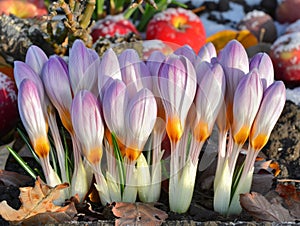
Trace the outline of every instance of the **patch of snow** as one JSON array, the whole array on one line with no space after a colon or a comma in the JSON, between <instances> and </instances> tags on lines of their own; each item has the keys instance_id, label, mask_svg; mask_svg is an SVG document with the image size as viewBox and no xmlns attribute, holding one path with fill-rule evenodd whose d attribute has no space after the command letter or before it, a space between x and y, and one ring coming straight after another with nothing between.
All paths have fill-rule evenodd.
<instances>
[{"instance_id":1,"label":"patch of snow","mask_svg":"<svg viewBox=\"0 0 300 226\"><path fill-rule=\"evenodd\" d=\"M278 54L282 52L289 52L295 50L299 50L300 48L300 32L295 32L293 33L286 34L284 35L279 37L273 44L271 48L274 52L276 54Z\"/></svg>"},{"instance_id":2,"label":"patch of snow","mask_svg":"<svg viewBox=\"0 0 300 226\"><path fill-rule=\"evenodd\" d=\"M274 21L275 26L277 31L277 37L279 37L285 33L285 31L289 24L288 23L284 23L284 24L277 22L279 21Z\"/></svg>"},{"instance_id":3,"label":"patch of snow","mask_svg":"<svg viewBox=\"0 0 300 226\"><path fill-rule=\"evenodd\" d=\"M238 23L244 18L245 14L244 10L242 5L235 3L231 2L229 3L230 9L230 10L223 12L216 11L212 11L212 15L213 15L217 18L221 20L226 20L231 21L231 22L236 24Z\"/></svg>"},{"instance_id":4,"label":"patch of snow","mask_svg":"<svg viewBox=\"0 0 300 226\"><path fill-rule=\"evenodd\" d=\"M292 89L288 89L287 87L286 91L286 99L291 101L297 105L300 105L300 87L299 87Z\"/></svg>"},{"instance_id":5,"label":"patch of snow","mask_svg":"<svg viewBox=\"0 0 300 226\"><path fill-rule=\"evenodd\" d=\"M226 24L218 24L215 22L211 20L207 19L208 15L209 14L204 14L200 17L203 24L206 32L206 36L208 37L220 31L225 30L233 30L233 29L230 25Z\"/></svg>"},{"instance_id":6,"label":"patch of snow","mask_svg":"<svg viewBox=\"0 0 300 226\"><path fill-rule=\"evenodd\" d=\"M248 4L246 5L252 6L259 5L261 1L262 0L246 0L244 1Z\"/></svg>"},{"instance_id":7,"label":"patch of snow","mask_svg":"<svg viewBox=\"0 0 300 226\"><path fill-rule=\"evenodd\" d=\"M300 19L298 19L298 20L292 23L286 28L286 32L289 33L293 32L300 31Z\"/></svg>"}]
</instances>

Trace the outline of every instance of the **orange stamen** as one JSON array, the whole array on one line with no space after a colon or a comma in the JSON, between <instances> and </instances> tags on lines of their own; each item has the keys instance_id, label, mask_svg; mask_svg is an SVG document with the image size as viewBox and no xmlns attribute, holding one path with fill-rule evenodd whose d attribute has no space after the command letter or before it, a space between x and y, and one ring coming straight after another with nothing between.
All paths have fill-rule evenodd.
<instances>
[{"instance_id":1,"label":"orange stamen","mask_svg":"<svg viewBox=\"0 0 300 226\"><path fill-rule=\"evenodd\" d=\"M140 155L141 153L141 151L137 149L128 147L126 148L125 149L125 154L128 159L132 161L136 160Z\"/></svg>"},{"instance_id":2,"label":"orange stamen","mask_svg":"<svg viewBox=\"0 0 300 226\"><path fill-rule=\"evenodd\" d=\"M98 147L96 147L94 148L89 151L85 152L87 154L85 154L88 161L93 164L97 164L101 161L102 155L102 149Z\"/></svg>"},{"instance_id":3,"label":"orange stamen","mask_svg":"<svg viewBox=\"0 0 300 226\"><path fill-rule=\"evenodd\" d=\"M48 156L50 149L50 145L48 140L47 137L43 137L43 136L38 138L33 141L33 146L34 150L36 153L40 158L44 158L44 157Z\"/></svg>"},{"instance_id":4,"label":"orange stamen","mask_svg":"<svg viewBox=\"0 0 300 226\"><path fill-rule=\"evenodd\" d=\"M253 139L251 139L251 145L254 149L258 151L262 149L266 144L268 140L268 136L265 134L260 134Z\"/></svg>"},{"instance_id":5,"label":"orange stamen","mask_svg":"<svg viewBox=\"0 0 300 226\"><path fill-rule=\"evenodd\" d=\"M199 142L203 142L206 141L206 140L209 136L210 135L208 130L208 126L207 122L201 121L196 125L196 127L194 129L194 135L195 139Z\"/></svg>"},{"instance_id":6,"label":"orange stamen","mask_svg":"<svg viewBox=\"0 0 300 226\"><path fill-rule=\"evenodd\" d=\"M174 142L177 142L181 137L183 133L183 129L179 118L178 116L174 116L172 117L167 119L166 130L167 133L170 140Z\"/></svg>"},{"instance_id":7,"label":"orange stamen","mask_svg":"<svg viewBox=\"0 0 300 226\"><path fill-rule=\"evenodd\" d=\"M233 138L235 142L236 143L240 145L243 145L247 139L249 135L250 129L248 126L243 126L234 136Z\"/></svg>"}]
</instances>

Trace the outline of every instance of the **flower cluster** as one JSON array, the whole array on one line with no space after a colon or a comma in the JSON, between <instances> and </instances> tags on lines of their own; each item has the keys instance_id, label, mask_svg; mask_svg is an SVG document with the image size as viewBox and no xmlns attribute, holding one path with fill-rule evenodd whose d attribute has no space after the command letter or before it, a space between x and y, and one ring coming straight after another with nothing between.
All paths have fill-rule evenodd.
<instances>
[{"instance_id":1,"label":"flower cluster","mask_svg":"<svg viewBox=\"0 0 300 226\"><path fill-rule=\"evenodd\" d=\"M126 49L119 56L111 49L107 50L101 58L92 50L85 47L82 41L76 40L70 50L67 61L56 55L48 58L38 46L31 46L27 53L25 62L16 61L14 69L15 79L19 90L18 103L21 119L31 141L33 148L40 160L48 184L54 186L62 181L71 183L71 190L62 194L62 198L77 194L83 200L89 188L94 175L102 204L118 201L135 202L138 195L143 202L156 202L160 196L163 166L169 169L169 197L170 209L175 212L182 213L188 210L192 198L197 170L199 155L204 144L211 134L216 124L219 132L219 144L218 161L214 186L215 191L214 204L215 210L223 214L239 213L240 209L238 198L239 194L250 190L254 162L258 152L265 145L285 103L285 88L282 82L273 80L272 64L267 54L259 53L249 61L244 48L238 41L231 41L218 55L212 43L207 43L197 54L188 46L179 47L174 53L167 56L156 50L146 60L142 60L134 49ZM68 175L65 163L66 156L59 133L55 114L58 113L61 123L69 133L72 141L74 168L71 179ZM240 178L235 176L237 156L247 140L250 144ZM55 151L59 162L61 179L50 165L49 155L50 151ZM170 150L163 150L162 144L165 139L170 143ZM55 148L51 148L48 136L49 127Z\"/></svg>"}]
</instances>

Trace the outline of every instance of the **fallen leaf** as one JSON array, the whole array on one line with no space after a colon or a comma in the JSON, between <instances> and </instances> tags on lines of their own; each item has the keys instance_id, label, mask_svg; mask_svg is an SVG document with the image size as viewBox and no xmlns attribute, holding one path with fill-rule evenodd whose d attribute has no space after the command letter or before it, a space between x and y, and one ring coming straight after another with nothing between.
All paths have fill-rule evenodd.
<instances>
[{"instance_id":1,"label":"fallen leaf","mask_svg":"<svg viewBox=\"0 0 300 226\"><path fill-rule=\"evenodd\" d=\"M16 187L20 187L24 186L32 181L32 178L28 176L20 174L15 172L3 170L0 170L0 182L4 184L5 186L9 186L11 185Z\"/></svg>"},{"instance_id":2,"label":"fallen leaf","mask_svg":"<svg viewBox=\"0 0 300 226\"><path fill-rule=\"evenodd\" d=\"M295 186L290 184L288 185L278 184L276 188L276 192L283 198L284 202L284 203L290 212L290 214L296 218L300 219L300 191L297 191L296 187Z\"/></svg>"},{"instance_id":3,"label":"fallen leaf","mask_svg":"<svg viewBox=\"0 0 300 226\"><path fill-rule=\"evenodd\" d=\"M43 183L39 177L35 183L35 187L26 187L20 188L20 196L19 196L22 206L17 211L9 206L5 200L0 203L0 215L6 220L12 222L16 222L20 223L29 218L42 213L60 212L64 212L68 210L69 206L64 206L64 207L53 205L53 201L59 198L61 190L66 188L69 186L68 183L60 184L54 187L53 188Z\"/></svg>"},{"instance_id":4,"label":"fallen leaf","mask_svg":"<svg viewBox=\"0 0 300 226\"><path fill-rule=\"evenodd\" d=\"M226 44L230 41L234 39L238 40L245 48L249 48L250 47L258 44L258 41L256 37L248 30L234 31L236 30L223 30L214 34L207 38L206 42L212 42L214 45L217 51L217 52L224 48Z\"/></svg>"},{"instance_id":5,"label":"fallen leaf","mask_svg":"<svg viewBox=\"0 0 300 226\"><path fill-rule=\"evenodd\" d=\"M67 207L69 207L62 211L56 212L46 212L35 215L29 218L24 220L22 223L22 225L26 225L30 226L37 225L59 224L59 223L71 221L74 217L77 212L76 208L74 203L70 203Z\"/></svg>"},{"instance_id":6,"label":"fallen leaf","mask_svg":"<svg viewBox=\"0 0 300 226\"><path fill-rule=\"evenodd\" d=\"M276 199L273 199L269 202L264 196L260 194L255 192L250 192L252 193L241 194L240 197L240 203L243 208L244 209L252 216L258 220L264 221L279 222L289 222L294 220L287 209L282 206Z\"/></svg>"},{"instance_id":7,"label":"fallen leaf","mask_svg":"<svg viewBox=\"0 0 300 226\"><path fill-rule=\"evenodd\" d=\"M264 195L270 191L272 189L274 177L273 174L265 173L267 174L253 174L253 178L251 188L250 190L254 192L257 192Z\"/></svg>"},{"instance_id":8,"label":"fallen leaf","mask_svg":"<svg viewBox=\"0 0 300 226\"><path fill-rule=\"evenodd\" d=\"M274 174L275 178L280 172L280 168L278 163L272 160L266 160L266 159L261 157L257 157L255 163L255 168L254 173L265 173L267 172L271 174Z\"/></svg>"},{"instance_id":9,"label":"fallen leaf","mask_svg":"<svg viewBox=\"0 0 300 226\"><path fill-rule=\"evenodd\" d=\"M112 204L113 206L112 211L116 217L120 217L121 218L117 219L115 224L116 226L129 225L143 225L152 226L161 225L162 223L168 216L165 212L157 208L150 204L144 203L133 203L117 202Z\"/></svg>"}]
</instances>

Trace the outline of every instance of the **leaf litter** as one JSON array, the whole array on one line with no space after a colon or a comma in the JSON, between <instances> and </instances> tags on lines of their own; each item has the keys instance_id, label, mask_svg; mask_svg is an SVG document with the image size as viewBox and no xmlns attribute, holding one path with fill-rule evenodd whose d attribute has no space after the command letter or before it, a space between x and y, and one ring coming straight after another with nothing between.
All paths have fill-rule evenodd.
<instances>
[{"instance_id":1,"label":"leaf litter","mask_svg":"<svg viewBox=\"0 0 300 226\"><path fill-rule=\"evenodd\" d=\"M43 183L39 177L35 183L35 187L20 187L20 194L19 198L22 204L22 206L18 210L11 208L5 200L0 203L0 215L6 220L16 224L23 223L26 225L33 225L40 222L55 223L63 222L67 220L71 220L77 212L74 203L66 206L57 206L52 202L60 197L61 190L66 189L69 185L66 183L51 187Z\"/></svg>"},{"instance_id":2,"label":"leaf litter","mask_svg":"<svg viewBox=\"0 0 300 226\"><path fill-rule=\"evenodd\" d=\"M168 217L167 213L157 208L150 204L146 203L142 203L138 202L134 203L117 202L112 204L112 211L116 217L120 217L116 220L115 224L116 226L135 225L145 225L152 226L161 225L166 218Z\"/></svg>"}]
</instances>

